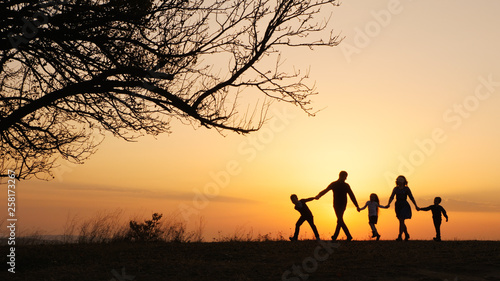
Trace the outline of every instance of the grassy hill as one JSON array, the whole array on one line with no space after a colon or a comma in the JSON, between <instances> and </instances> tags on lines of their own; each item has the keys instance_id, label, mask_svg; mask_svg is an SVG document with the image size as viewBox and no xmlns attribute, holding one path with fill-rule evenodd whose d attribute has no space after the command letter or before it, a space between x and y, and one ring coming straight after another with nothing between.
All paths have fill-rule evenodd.
<instances>
[{"instance_id":1,"label":"grassy hill","mask_svg":"<svg viewBox=\"0 0 500 281\"><path fill-rule=\"evenodd\" d=\"M16 246L16 274L7 273L9 248L5 246L0 247L3 265L0 274L0 280L87 280L91 281L106 280L128 280L144 281L165 280L362 280L500 280L500 241L446 241L439 243L431 241L410 241L406 242L386 241L344 241L334 242L300 241L296 242L278 241L263 242L172 243L159 242L151 243L72 244Z\"/></svg>"}]
</instances>

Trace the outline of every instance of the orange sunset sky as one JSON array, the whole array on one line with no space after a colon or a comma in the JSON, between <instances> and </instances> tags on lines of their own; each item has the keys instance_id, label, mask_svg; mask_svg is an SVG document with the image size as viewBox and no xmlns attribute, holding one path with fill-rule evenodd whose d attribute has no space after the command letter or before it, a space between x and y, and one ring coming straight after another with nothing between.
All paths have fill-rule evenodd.
<instances>
[{"instance_id":1,"label":"orange sunset sky","mask_svg":"<svg viewBox=\"0 0 500 281\"><path fill-rule=\"evenodd\" d=\"M269 120L260 131L247 135L227 133L223 136L216 131L173 122L171 135L146 136L131 144L108 135L97 152L84 165L62 164L52 181L27 180L17 183L17 212L19 229L25 233L38 230L46 234L60 234L69 215L87 218L98 213L123 209L125 219L136 216L146 219L156 212L185 221L191 229L203 218L205 242L222 235L230 236L237 232L291 236L298 215L288 197L294 192L301 198L314 196L337 178L342 169L349 173L348 180L360 204L364 204L372 193L378 193L382 204L386 204L398 174L405 175L420 208L430 205L435 196L440 196L451 220L442 224L442 239L460 239L500 240L500 30L500 1L350 0L333 9L330 27L344 38L339 47L283 51L284 67L308 70L319 94L313 97L312 107L319 112L313 118L291 105L274 102L269 111ZM336 219L332 207L332 196L330 192L319 200L308 203L321 236L326 239L333 234ZM413 239L432 239L434 231L430 212L417 212L413 206L413 218L406 223ZM357 212L349 202L345 219L355 240L369 239L368 211ZM381 209L378 226L383 239L396 239L398 228L393 204L389 210ZM302 238L312 238L310 227L306 223L301 227ZM1 202L6 202L6 192L2 192Z\"/></svg>"}]
</instances>

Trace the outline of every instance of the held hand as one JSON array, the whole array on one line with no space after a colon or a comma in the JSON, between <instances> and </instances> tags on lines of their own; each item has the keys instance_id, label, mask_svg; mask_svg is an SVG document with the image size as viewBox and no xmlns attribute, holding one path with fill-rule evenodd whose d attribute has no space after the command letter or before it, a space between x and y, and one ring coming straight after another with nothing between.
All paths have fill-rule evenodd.
<instances>
[{"instance_id":1,"label":"held hand","mask_svg":"<svg viewBox=\"0 0 500 281\"><path fill-rule=\"evenodd\" d=\"M358 207L357 206L357 211L360 212L360 208Z\"/></svg>"},{"instance_id":2,"label":"held hand","mask_svg":"<svg viewBox=\"0 0 500 281\"><path fill-rule=\"evenodd\" d=\"M316 197L315 195L315 200L319 200L320 198L318 194Z\"/></svg>"},{"instance_id":3,"label":"held hand","mask_svg":"<svg viewBox=\"0 0 500 281\"><path fill-rule=\"evenodd\" d=\"M416 207L417 211L418 211L422 210L418 207Z\"/></svg>"},{"instance_id":4,"label":"held hand","mask_svg":"<svg viewBox=\"0 0 500 281\"><path fill-rule=\"evenodd\" d=\"M448 222L448 218L446 218L446 222Z\"/></svg>"}]
</instances>

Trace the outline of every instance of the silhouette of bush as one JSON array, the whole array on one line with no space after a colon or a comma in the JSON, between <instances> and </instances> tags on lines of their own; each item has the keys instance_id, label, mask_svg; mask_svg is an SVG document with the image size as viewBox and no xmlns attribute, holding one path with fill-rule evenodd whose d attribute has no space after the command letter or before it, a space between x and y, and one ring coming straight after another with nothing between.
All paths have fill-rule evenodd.
<instances>
[{"instance_id":1,"label":"silhouette of bush","mask_svg":"<svg viewBox=\"0 0 500 281\"><path fill-rule=\"evenodd\" d=\"M127 236L130 240L137 241L156 241L161 240L164 231L161 227L160 221L163 215L162 214L154 213L151 220L145 220L144 223L139 223L135 221L131 220L129 223L130 228Z\"/></svg>"}]
</instances>

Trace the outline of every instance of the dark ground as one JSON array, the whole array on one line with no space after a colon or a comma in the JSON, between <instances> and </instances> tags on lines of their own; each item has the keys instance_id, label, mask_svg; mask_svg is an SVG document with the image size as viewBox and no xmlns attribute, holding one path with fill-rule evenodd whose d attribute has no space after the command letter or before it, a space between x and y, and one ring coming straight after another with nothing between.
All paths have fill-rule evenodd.
<instances>
[{"instance_id":1,"label":"dark ground","mask_svg":"<svg viewBox=\"0 0 500 281\"><path fill-rule=\"evenodd\" d=\"M288 242L284 241L265 242L176 243L128 243L45 245L16 246L16 274L7 272L7 257L10 248L4 246L0 247L2 266L0 280L65 280L114 281L195 280L396 280L500 280L500 241L445 241L440 243L431 241L410 241L406 242L384 241L323 242L309 241Z\"/></svg>"}]
</instances>

